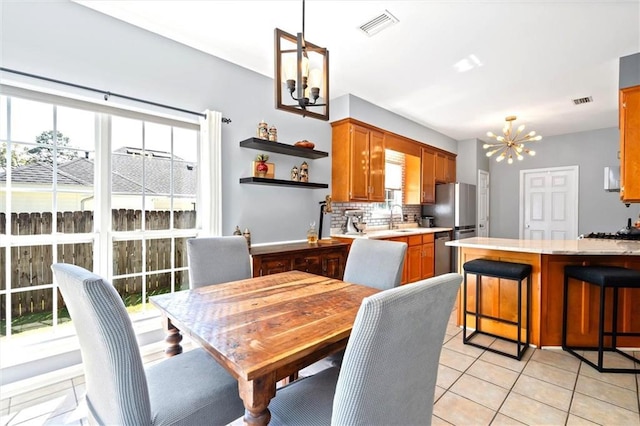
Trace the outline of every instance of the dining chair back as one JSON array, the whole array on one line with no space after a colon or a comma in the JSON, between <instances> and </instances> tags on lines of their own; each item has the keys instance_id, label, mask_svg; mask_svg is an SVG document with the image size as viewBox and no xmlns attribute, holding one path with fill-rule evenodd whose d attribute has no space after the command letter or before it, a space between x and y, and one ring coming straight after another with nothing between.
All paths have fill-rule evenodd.
<instances>
[{"instance_id":1,"label":"dining chair back","mask_svg":"<svg viewBox=\"0 0 640 426\"><path fill-rule=\"evenodd\" d=\"M221 237L208 237L192 238L187 240L187 251L189 266L189 280L191 289L209 285L250 278L251 276L250 255L246 239L242 236L225 236Z\"/></svg>"},{"instance_id":2,"label":"dining chair back","mask_svg":"<svg viewBox=\"0 0 640 426\"><path fill-rule=\"evenodd\" d=\"M449 273L378 293L364 299L356 317L346 349L342 368L330 368L281 388L271 402L272 425L320 424L327 425L406 425L431 424L435 389L440 355L447 325L462 278L459 274Z\"/></svg>"},{"instance_id":3,"label":"dining chair back","mask_svg":"<svg viewBox=\"0 0 640 426\"><path fill-rule=\"evenodd\" d=\"M238 395L237 381L231 376L208 354L201 349L195 349L161 362L145 370L132 324L123 302L113 285L93 273L75 265L59 263L51 266L76 330L80 345L85 376L87 405L91 422L99 424L136 425L201 424L226 424L243 415L244 407Z\"/></svg>"},{"instance_id":4,"label":"dining chair back","mask_svg":"<svg viewBox=\"0 0 640 426\"><path fill-rule=\"evenodd\" d=\"M349 282L368 286L383 290L399 286L401 282L403 266L407 247L407 243L393 241L356 238L351 245L345 267L343 280Z\"/></svg>"}]
</instances>

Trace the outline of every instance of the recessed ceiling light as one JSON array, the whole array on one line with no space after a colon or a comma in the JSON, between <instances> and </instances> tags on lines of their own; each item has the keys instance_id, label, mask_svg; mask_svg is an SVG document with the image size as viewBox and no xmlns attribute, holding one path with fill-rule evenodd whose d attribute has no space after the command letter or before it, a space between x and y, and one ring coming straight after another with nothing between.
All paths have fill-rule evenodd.
<instances>
[{"instance_id":1,"label":"recessed ceiling light","mask_svg":"<svg viewBox=\"0 0 640 426\"><path fill-rule=\"evenodd\" d=\"M369 36L372 36L378 33L384 29L398 22L399 22L397 18L391 14L387 9L380 13L380 14L359 26L359 29Z\"/></svg>"},{"instance_id":2,"label":"recessed ceiling light","mask_svg":"<svg viewBox=\"0 0 640 426\"><path fill-rule=\"evenodd\" d=\"M459 72L465 72L470 70L474 68L482 66L483 64L476 55L470 54L469 56L459 61L454 64L454 68Z\"/></svg>"}]
</instances>

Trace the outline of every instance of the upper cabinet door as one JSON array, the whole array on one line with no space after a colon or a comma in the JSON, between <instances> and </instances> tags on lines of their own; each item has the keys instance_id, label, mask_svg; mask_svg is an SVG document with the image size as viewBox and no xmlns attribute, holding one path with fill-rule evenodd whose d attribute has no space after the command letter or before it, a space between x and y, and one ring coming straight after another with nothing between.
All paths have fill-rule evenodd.
<instances>
[{"instance_id":1,"label":"upper cabinet door","mask_svg":"<svg viewBox=\"0 0 640 426\"><path fill-rule=\"evenodd\" d=\"M456 182L456 158L452 156L447 156L446 165L446 182L448 183L452 183Z\"/></svg>"},{"instance_id":2,"label":"upper cabinet door","mask_svg":"<svg viewBox=\"0 0 640 426\"><path fill-rule=\"evenodd\" d=\"M422 149L422 184L421 203L427 204L431 204L435 202L435 168L436 156L434 152L426 149Z\"/></svg>"},{"instance_id":3,"label":"upper cabinet door","mask_svg":"<svg viewBox=\"0 0 640 426\"><path fill-rule=\"evenodd\" d=\"M369 136L369 158L370 162L369 173L369 182L370 186L369 193L369 200L372 201L384 202L385 198L385 150L383 133L374 131L370 131Z\"/></svg>"},{"instance_id":4,"label":"upper cabinet door","mask_svg":"<svg viewBox=\"0 0 640 426\"><path fill-rule=\"evenodd\" d=\"M370 163L369 134L369 130L361 126L351 125L351 159L350 168L351 172L350 187L350 198L353 200L359 200L368 201L370 189L369 178Z\"/></svg>"},{"instance_id":5,"label":"upper cabinet door","mask_svg":"<svg viewBox=\"0 0 640 426\"><path fill-rule=\"evenodd\" d=\"M620 90L620 104L619 108L620 122L620 164L621 168L620 172L621 182L620 196L622 201L626 203L640 202L640 89L640 85Z\"/></svg>"},{"instance_id":6,"label":"upper cabinet door","mask_svg":"<svg viewBox=\"0 0 640 426\"><path fill-rule=\"evenodd\" d=\"M443 153L437 152L435 159L435 178L436 182L441 183L447 183L446 168L447 164L446 162L447 158Z\"/></svg>"}]
</instances>

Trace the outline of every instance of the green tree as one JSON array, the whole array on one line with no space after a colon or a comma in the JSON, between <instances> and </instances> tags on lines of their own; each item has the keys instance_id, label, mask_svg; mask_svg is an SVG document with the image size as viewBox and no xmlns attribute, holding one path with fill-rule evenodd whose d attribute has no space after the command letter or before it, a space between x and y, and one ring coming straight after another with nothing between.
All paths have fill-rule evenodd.
<instances>
[{"instance_id":1,"label":"green tree","mask_svg":"<svg viewBox=\"0 0 640 426\"><path fill-rule=\"evenodd\" d=\"M36 139L38 146L28 150L27 152L30 157L27 162L28 163L44 162L52 165L54 160L52 147L55 145L58 148L57 153L57 162L60 163L70 161L79 157L76 150L67 150L62 148L69 146L69 137L64 136L61 132L57 131L54 138L54 130L49 130L41 133Z\"/></svg>"},{"instance_id":2,"label":"green tree","mask_svg":"<svg viewBox=\"0 0 640 426\"><path fill-rule=\"evenodd\" d=\"M18 149L14 146L11 152L11 157L9 161L12 168L24 165L28 163L29 156L25 147ZM7 143L2 143L0 146L0 170L5 171L7 168Z\"/></svg>"}]
</instances>

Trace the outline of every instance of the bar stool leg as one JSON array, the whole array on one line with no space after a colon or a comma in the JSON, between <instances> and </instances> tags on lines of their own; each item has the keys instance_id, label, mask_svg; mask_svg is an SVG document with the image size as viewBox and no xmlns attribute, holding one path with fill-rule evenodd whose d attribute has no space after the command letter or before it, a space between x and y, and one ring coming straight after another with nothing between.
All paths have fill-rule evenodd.
<instances>
[{"instance_id":1,"label":"bar stool leg","mask_svg":"<svg viewBox=\"0 0 640 426\"><path fill-rule=\"evenodd\" d=\"M521 351L522 341L521 337L522 317L522 280L518 280L518 285L517 296L518 300L517 303L517 312L518 310L517 319L517 359L520 360L521 356Z\"/></svg>"},{"instance_id":2,"label":"bar stool leg","mask_svg":"<svg viewBox=\"0 0 640 426\"><path fill-rule=\"evenodd\" d=\"M605 298L606 290L605 286L601 286L600 297L600 309L599 320L600 322L598 330L599 334L598 359L598 366L599 370L602 370L603 366L604 339L605 315Z\"/></svg>"},{"instance_id":3,"label":"bar stool leg","mask_svg":"<svg viewBox=\"0 0 640 426\"><path fill-rule=\"evenodd\" d=\"M526 347L528 347L530 342L530 311L531 289L531 276L530 274L527 278L527 288L526 311L526 317L527 315L526 328L527 331L526 336Z\"/></svg>"},{"instance_id":4,"label":"bar stool leg","mask_svg":"<svg viewBox=\"0 0 640 426\"><path fill-rule=\"evenodd\" d=\"M464 274L463 287L463 342L467 342L467 273L465 270Z\"/></svg>"},{"instance_id":5,"label":"bar stool leg","mask_svg":"<svg viewBox=\"0 0 640 426\"><path fill-rule=\"evenodd\" d=\"M478 331L480 330L480 323L479 325L480 317L480 303L482 291L482 274L476 274L476 289L475 312L475 330Z\"/></svg>"},{"instance_id":6,"label":"bar stool leg","mask_svg":"<svg viewBox=\"0 0 640 426\"><path fill-rule=\"evenodd\" d=\"M617 327L618 317L617 319L618 311L618 288L614 286L613 291L613 307L612 330L612 339L611 346L613 349L617 348L617 334L618 330Z\"/></svg>"},{"instance_id":7,"label":"bar stool leg","mask_svg":"<svg viewBox=\"0 0 640 426\"><path fill-rule=\"evenodd\" d=\"M569 277L565 275L564 279L563 302L563 309L562 332L562 342L561 342L563 350L567 350L567 335L568 303L568 298L569 294L568 291Z\"/></svg>"}]
</instances>

